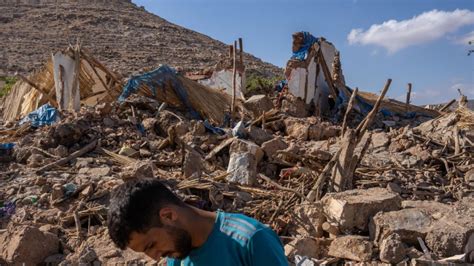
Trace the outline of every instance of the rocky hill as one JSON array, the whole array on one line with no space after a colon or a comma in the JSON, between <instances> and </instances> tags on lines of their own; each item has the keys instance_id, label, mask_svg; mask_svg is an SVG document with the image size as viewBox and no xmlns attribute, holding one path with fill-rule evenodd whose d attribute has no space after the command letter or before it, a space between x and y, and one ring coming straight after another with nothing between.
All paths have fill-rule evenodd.
<instances>
[{"instance_id":1,"label":"rocky hill","mask_svg":"<svg viewBox=\"0 0 474 266\"><path fill-rule=\"evenodd\" d=\"M140 71L144 68L152 68L161 64L167 64L187 70L197 70L212 66L219 60L219 56L226 55L228 50L226 45L205 35L179 26L169 22L135 5L129 0L0 0L0 76L11 75L16 72L27 73L39 66L49 57L52 51L64 49L70 43L75 44L77 40L101 61L106 65L124 75L128 75ZM247 65L247 69L256 70L267 76L282 73L280 69L247 53L244 58Z\"/></svg>"}]
</instances>

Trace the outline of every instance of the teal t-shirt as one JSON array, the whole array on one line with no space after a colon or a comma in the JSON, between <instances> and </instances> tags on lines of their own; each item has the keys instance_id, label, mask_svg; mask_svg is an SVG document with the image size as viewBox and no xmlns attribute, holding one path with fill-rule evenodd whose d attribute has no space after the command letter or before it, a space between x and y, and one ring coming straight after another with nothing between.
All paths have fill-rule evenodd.
<instances>
[{"instance_id":1,"label":"teal t-shirt","mask_svg":"<svg viewBox=\"0 0 474 266\"><path fill-rule=\"evenodd\" d=\"M204 245L192 251L188 256L182 260L167 258L167 266L211 266L215 265L224 266L263 266L267 265L276 266L289 265L279 238L273 230L259 222L242 214L234 214L218 211L216 220L213 230Z\"/></svg>"}]
</instances>

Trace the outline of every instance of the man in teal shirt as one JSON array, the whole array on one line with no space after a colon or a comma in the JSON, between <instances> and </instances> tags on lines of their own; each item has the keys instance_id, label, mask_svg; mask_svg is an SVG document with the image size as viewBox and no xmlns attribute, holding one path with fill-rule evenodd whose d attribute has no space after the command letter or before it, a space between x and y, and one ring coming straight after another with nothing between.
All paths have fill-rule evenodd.
<instances>
[{"instance_id":1,"label":"man in teal shirt","mask_svg":"<svg viewBox=\"0 0 474 266\"><path fill-rule=\"evenodd\" d=\"M167 266L201 265L205 266L220 265L224 266L243 265L251 266L256 265L288 265L279 237L268 227L255 220L244 215L221 212L209 212L185 204L161 183L155 179L142 179L124 183L114 191L109 207L108 222L109 234L114 243L121 249L130 248L137 252L141 252L158 261L162 257L167 257Z\"/></svg>"}]
</instances>

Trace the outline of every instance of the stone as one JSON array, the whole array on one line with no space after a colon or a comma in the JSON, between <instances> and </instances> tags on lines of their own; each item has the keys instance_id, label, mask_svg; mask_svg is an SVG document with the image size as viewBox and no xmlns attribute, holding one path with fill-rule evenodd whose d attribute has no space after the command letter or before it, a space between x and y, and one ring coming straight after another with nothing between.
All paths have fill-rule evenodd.
<instances>
[{"instance_id":1,"label":"stone","mask_svg":"<svg viewBox=\"0 0 474 266\"><path fill-rule=\"evenodd\" d=\"M133 157L139 154L140 153L136 150L128 146L125 146L125 145L120 149L119 154L120 155L125 155L123 156Z\"/></svg>"},{"instance_id":2,"label":"stone","mask_svg":"<svg viewBox=\"0 0 474 266\"><path fill-rule=\"evenodd\" d=\"M370 188L368 189L350 190L338 193L328 193L322 200L324 208L324 211L328 220L339 225L339 228L342 232L356 229L364 231L368 231L369 220L375 215L380 212L386 212L400 209L401 205L401 199L398 194L384 188Z\"/></svg>"},{"instance_id":3,"label":"stone","mask_svg":"<svg viewBox=\"0 0 474 266\"><path fill-rule=\"evenodd\" d=\"M53 153L55 153L53 154L62 158L67 157L69 154L68 148L63 145L59 145L59 146L55 148Z\"/></svg>"},{"instance_id":4,"label":"stone","mask_svg":"<svg viewBox=\"0 0 474 266\"><path fill-rule=\"evenodd\" d=\"M136 179L149 178L153 178L154 176L153 169L155 168L153 163L151 161L147 160L145 161L139 161L137 162L133 165L129 167L123 172L121 174L121 178L124 180Z\"/></svg>"},{"instance_id":5,"label":"stone","mask_svg":"<svg viewBox=\"0 0 474 266\"><path fill-rule=\"evenodd\" d=\"M430 230L433 221L427 211L419 208L409 208L396 211L392 211L383 213L379 213L372 218L370 226L370 237L377 243L379 243L387 236L395 233L399 235L402 242L416 245L418 242L417 237L424 239L426 235Z\"/></svg>"},{"instance_id":6,"label":"stone","mask_svg":"<svg viewBox=\"0 0 474 266\"><path fill-rule=\"evenodd\" d=\"M473 168L466 172L464 176L464 179L466 183L470 186L474 188L474 165Z\"/></svg>"},{"instance_id":7,"label":"stone","mask_svg":"<svg viewBox=\"0 0 474 266\"><path fill-rule=\"evenodd\" d=\"M107 166L102 166L104 167L88 168L89 167L79 169L78 173L80 174L87 175L93 177L100 177L109 175L111 172L111 168Z\"/></svg>"},{"instance_id":8,"label":"stone","mask_svg":"<svg viewBox=\"0 0 474 266\"><path fill-rule=\"evenodd\" d=\"M54 184L52 189L51 198L52 201L55 201L64 197L64 192L65 194L64 187L60 184Z\"/></svg>"},{"instance_id":9,"label":"stone","mask_svg":"<svg viewBox=\"0 0 474 266\"><path fill-rule=\"evenodd\" d=\"M1 236L0 237L0 249L2 253L2 258L10 265L18 265L22 264L27 265L37 265L43 263L48 256L59 253L59 241L58 237L50 233L41 231L37 228L32 226L18 225L13 229L9 229L9 231Z\"/></svg>"},{"instance_id":10,"label":"stone","mask_svg":"<svg viewBox=\"0 0 474 266\"><path fill-rule=\"evenodd\" d=\"M139 153L141 158L148 158L152 156L152 153L147 149L141 148L143 149L139 149Z\"/></svg>"},{"instance_id":11,"label":"stone","mask_svg":"<svg viewBox=\"0 0 474 266\"><path fill-rule=\"evenodd\" d=\"M247 99L244 104L244 107L249 110L253 113L255 117L257 117L270 110L273 108L273 104L270 98L265 95L254 95Z\"/></svg>"},{"instance_id":12,"label":"stone","mask_svg":"<svg viewBox=\"0 0 474 266\"><path fill-rule=\"evenodd\" d=\"M112 106L111 104L107 102L102 102L104 103L97 104L95 107L96 112L100 115L102 116L110 114L112 110Z\"/></svg>"},{"instance_id":13,"label":"stone","mask_svg":"<svg viewBox=\"0 0 474 266\"><path fill-rule=\"evenodd\" d=\"M284 150L284 149L288 148L288 144L280 137L276 137L272 139L263 143L261 146L263 150L268 158L274 158L272 157L277 154L275 153L280 150Z\"/></svg>"},{"instance_id":14,"label":"stone","mask_svg":"<svg viewBox=\"0 0 474 266\"><path fill-rule=\"evenodd\" d=\"M298 97L296 97L290 94L286 94L285 97L282 102L281 109L284 112L290 115L291 116L296 117L303 118L308 116L308 110L307 112L305 101Z\"/></svg>"},{"instance_id":15,"label":"stone","mask_svg":"<svg viewBox=\"0 0 474 266\"><path fill-rule=\"evenodd\" d=\"M383 132L372 133L372 140L371 140L373 148L387 147L388 146L390 142L390 138L389 138L387 133Z\"/></svg>"},{"instance_id":16,"label":"stone","mask_svg":"<svg viewBox=\"0 0 474 266\"><path fill-rule=\"evenodd\" d=\"M365 237L360 236L348 235L349 236L344 236L334 239L329 247L329 251L328 254L333 257L347 259L361 262L370 261L372 257L373 249L373 244Z\"/></svg>"},{"instance_id":17,"label":"stone","mask_svg":"<svg viewBox=\"0 0 474 266\"><path fill-rule=\"evenodd\" d=\"M98 258L97 254L94 249L89 246L85 246L82 250L79 255L79 263L90 264L92 263Z\"/></svg>"},{"instance_id":18,"label":"stone","mask_svg":"<svg viewBox=\"0 0 474 266\"><path fill-rule=\"evenodd\" d=\"M308 133L308 139L317 141L322 140L326 140L333 137L340 135L340 127L329 125L331 124L325 123L317 123L319 124L314 124L309 126Z\"/></svg>"},{"instance_id":19,"label":"stone","mask_svg":"<svg viewBox=\"0 0 474 266\"><path fill-rule=\"evenodd\" d=\"M397 184L393 182L389 182L388 184L387 182L387 189L389 189L389 190L399 194L402 192L402 188Z\"/></svg>"},{"instance_id":20,"label":"stone","mask_svg":"<svg viewBox=\"0 0 474 266\"><path fill-rule=\"evenodd\" d=\"M105 127L113 128L114 127L117 125L116 121L109 117L104 117L106 118L103 118L102 122Z\"/></svg>"},{"instance_id":21,"label":"stone","mask_svg":"<svg viewBox=\"0 0 474 266\"><path fill-rule=\"evenodd\" d=\"M304 141L308 139L309 129L309 125L303 121L301 121L293 119L286 119L284 120L285 126L285 131L286 135L298 140Z\"/></svg>"},{"instance_id":22,"label":"stone","mask_svg":"<svg viewBox=\"0 0 474 266\"><path fill-rule=\"evenodd\" d=\"M63 261L65 260L66 256L67 255L61 254L53 254L55 255L48 256L44 261L45 264L48 265L58 265Z\"/></svg>"},{"instance_id":23,"label":"stone","mask_svg":"<svg viewBox=\"0 0 474 266\"><path fill-rule=\"evenodd\" d=\"M327 256L328 247L331 241L311 238L312 237L306 237L302 238L298 238L293 240L289 243L284 246L285 255L289 258L294 258L295 255L304 256L309 258L313 258L320 259Z\"/></svg>"},{"instance_id":24,"label":"stone","mask_svg":"<svg viewBox=\"0 0 474 266\"><path fill-rule=\"evenodd\" d=\"M93 159L88 157L84 158L80 157L76 159L75 167L78 169L84 168L89 166L89 165L93 163Z\"/></svg>"},{"instance_id":25,"label":"stone","mask_svg":"<svg viewBox=\"0 0 474 266\"><path fill-rule=\"evenodd\" d=\"M393 234L384 239L383 239L379 248L379 256L380 260L387 263L396 264L402 261L406 257L407 253L407 246L400 241L400 236L397 234Z\"/></svg>"},{"instance_id":26,"label":"stone","mask_svg":"<svg viewBox=\"0 0 474 266\"><path fill-rule=\"evenodd\" d=\"M250 139L250 140L254 141L257 145L261 145L265 142L272 139L272 135L267 132L261 128L259 127L254 126L250 126L248 130L248 135Z\"/></svg>"},{"instance_id":27,"label":"stone","mask_svg":"<svg viewBox=\"0 0 474 266\"><path fill-rule=\"evenodd\" d=\"M227 170L229 174L226 178L228 182L238 183L242 185L252 186L257 182L256 178L257 172L257 161L254 155L249 152L235 152L231 153L229 163Z\"/></svg>"},{"instance_id":28,"label":"stone","mask_svg":"<svg viewBox=\"0 0 474 266\"><path fill-rule=\"evenodd\" d=\"M262 160L264 155L264 151L259 146L252 142L247 140L237 139L235 140L234 140L230 146L230 154L235 153L243 153L248 152L255 156L255 158L257 162L257 164Z\"/></svg>"},{"instance_id":29,"label":"stone","mask_svg":"<svg viewBox=\"0 0 474 266\"><path fill-rule=\"evenodd\" d=\"M38 154L33 154L28 158L27 163L28 167L35 168L39 167L43 165L44 161L45 158L42 155Z\"/></svg>"},{"instance_id":30,"label":"stone","mask_svg":"<svg viewBox=\"0 0 474 266\"><path fill-rule=\"evenodd\" d=\"M185 177L187 177L200 178L202 174L202 165L203 161L201 156L197 151L193 150L186 152L186 154L185 159L183 165L183 173Z\"/></svg>"},{"instance_id":31,"label":"stone","mask_svg":"<svg viewBox=\"0 0 474 266\"><path fill-rule=\"evenodd\" d=\"M143 118L142 124L147 133L154 133L156 134L158 132L157 127L158 123L158 119L154 118L145 118L144 120Z\"/></svg>"}]
</instances>

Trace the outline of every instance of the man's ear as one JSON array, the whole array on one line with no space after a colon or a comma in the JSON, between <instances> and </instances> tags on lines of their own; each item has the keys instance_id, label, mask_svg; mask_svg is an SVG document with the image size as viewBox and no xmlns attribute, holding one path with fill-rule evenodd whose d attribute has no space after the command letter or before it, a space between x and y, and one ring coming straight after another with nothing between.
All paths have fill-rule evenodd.
<instances>
[{"instance_id":1,"label":"man's ear","mask_svg":"<svg viewBox=\"0 0 474 266\"><path fill-rule=\"evenodd\" d=\"M159 212L160 219L163 224L168 225L175 224L177 219L178 219L178 214L176 210L172 207L163 207Z\"/></svg>"}]
</instances>

